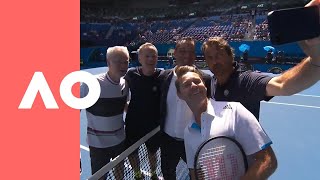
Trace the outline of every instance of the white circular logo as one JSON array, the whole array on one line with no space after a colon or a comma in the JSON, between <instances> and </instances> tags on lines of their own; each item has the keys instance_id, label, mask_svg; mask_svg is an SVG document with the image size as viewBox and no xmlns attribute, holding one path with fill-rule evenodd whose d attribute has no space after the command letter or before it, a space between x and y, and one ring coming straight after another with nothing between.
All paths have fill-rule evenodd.
<instances>
[{"instance_id":1,"label":"white circular logo","mask_svg":"<svg viewBox=\"0 0 320 180\"><path fill-rule=\"evenodd\" d=\"M157 91L157 87L155 86L154 85L152 89L154 92Z\"/></svg>"},{"instance_id":2,"label":"white circular logo","mask_svg":"<svg viewBox=\"0 0 320 180\"><path fill-rule=\"evenodd\" d=\"M225 89L227 90L224 90L224 95L227 96L229 95L229 90Z\"/></svg>"}]
</instances>

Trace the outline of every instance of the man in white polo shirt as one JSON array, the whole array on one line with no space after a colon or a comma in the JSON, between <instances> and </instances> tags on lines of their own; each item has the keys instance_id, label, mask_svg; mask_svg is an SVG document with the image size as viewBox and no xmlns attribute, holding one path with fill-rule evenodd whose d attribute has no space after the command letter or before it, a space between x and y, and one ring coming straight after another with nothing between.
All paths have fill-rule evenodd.
<instances>
[{"instance_id":1,"label":"man in white polo shirt","mask_svg":"<svg viewBox=\"0 0 320 180\"><path fill-rule=\"evenodd\" d=\"M249 164L247 172L241 179L267 179L275 170L277 166L277 161L271 146L272 142L260 125L252 113L249 112L244 106L237 102L226 102L222 101L218 102L212 99L207 99L207 90L201 75L198 70L190 66L182 66L176 69L177 78L176 82L177 94L181 99L185 101L193 113L194 117L185 129L184 136L188 168L190 168L191 177L194 178L194 173L193 169L195 154L201 143L213 137L220 136L225 136L233 138L241 144L248 159Z\"/></svg>"}]
</instances>

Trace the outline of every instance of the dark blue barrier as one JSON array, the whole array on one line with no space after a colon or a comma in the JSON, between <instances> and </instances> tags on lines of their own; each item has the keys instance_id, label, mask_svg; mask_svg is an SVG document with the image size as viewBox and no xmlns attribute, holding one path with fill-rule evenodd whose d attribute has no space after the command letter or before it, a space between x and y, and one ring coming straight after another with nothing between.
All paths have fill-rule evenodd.
<instances>
[{"instance_id":1,"label":"dark blue barrier","mask_svg":"<svg viewBox=\"0 0 320 180\"><path fill-rule=\"evenodd\" d=\"M257 70L258 71L271 73L278 74L291 68L295 65L293 63L292 65L286 64L252 64L253 68L253 70Z\"/></svg>"},{"instance_id":2,"label":"dark blue barrier","mask_svg":"<svg viewBox=\"0 0 320 180\"><path fill-rule=\"evenodd\" d=\"M94 61L96 62L105 61L106 57L106 47L93 47L89 48L80 48L80 57L85 65L87 63L90 62Z\"/></svg>"},{"instance_id":3,"label":"dark blue barrier","mask_svg":"<svg viewBox=\"0 0 320 180\"><path fill-rule=\"evenodd\" d=\"M265 46L271 45L272 44L268 41L243 41L241 42L230 42L230 45L234 48L236 57L237 56L242 56L242 52L239 51L238 47L242 44L244 43L249 45L250 46L249 57L265 57L266 55L266 51L262 48ZM296 57L303 57L304 55L303 51L300 48L297 43L293 43L289 44L276 46L273 47L275 47L277 51L284 51L284 52L287 56ZM83 61L86 62L94 60L91 56L93 52L98 51L104 55L105 58L106 47L94 47L92 48L81 48L80 51L80 56ZM156 46L158 50L159 56L167 56L167 54L170 49L174 49L175 45L176 44L156 44ZM201 51L201 49L202 43L198 42L196 44L196 54L197 56L201 56L203 55Z\"/></svg>"},{"instance_id":4,"label":"dark blue barrier","mask_svg":"<svg viewBox=\"0 0 320 180\"><path fill-rule=\"evenodd\" d=\"M241 42L230 42L230 45L234 48L236 57L237 56L242 56L242 52L239 51L238 47L242 44L244 43L249 45L250 46L249 57L264 57L266 56L266 52L263 48L264 46L268 46L272 44L268 41L243 41ZM297 43L290 43L290 44L274 46L276 49L276 51L284 51L284 53L288 56L303 57L304 55L303 51L300 48ZM168 51L173 48L174 50L175 44L156 44L157 49L160 56L166 56ZM198 42L196 44L196 55L199 56L203 55L201 51L201 49L202 43Z\"/></svg>"},{"instance_id":5,"label":"dark blue barrier","mask_svg":"<svg viewBox=\"0 0 320 180\"><path fill-rule=\"evenodd\" d=\"M107 47L93 47L89 48L80 48L80 56L82 60L84 65L90 66L92 65L96 67L106 64L105 61L106 57L105 56ZM266 56L266 52L263 47L272 44L268 41L244 41L242 42L230 42L230 45L234 48L236 57L242 56L242 52L240 52L238 48L242 43L246 43L250 46L249 57L254 57L261 58ZM297 43L288 44L279 46L274 46L277 51L284 51L285 55L291 57L304 57L304 54L300 48ZM286 70L294 65L288 65L264 64L252 64L254 69L254 70L258 70L264 72L268 72L276 66L282 70ZM167 54L170 49L174 49L175 44L156 44L158 51L159 56L167 56ZM171 67L168 61L164 61L158 60L158 68L169 68ZM196 45L196 56L202 56L201 47L203 43L197 42ZM131 62L129 66L133 67L138 65L137 62Z\"/></svg>"}]
</instances>

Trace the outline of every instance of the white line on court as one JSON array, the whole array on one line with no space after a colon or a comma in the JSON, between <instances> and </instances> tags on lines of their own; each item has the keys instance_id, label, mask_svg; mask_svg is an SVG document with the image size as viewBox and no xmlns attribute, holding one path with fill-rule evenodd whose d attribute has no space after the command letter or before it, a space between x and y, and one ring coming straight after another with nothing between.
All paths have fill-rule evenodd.
<instances>
[{"instance_id":1,"label":"white line on court","mask_svg":"<svg viewBox=\"0 0 320 180\"><path fill-rule=\"evenodd\" d=\"M297 104L282 103L276 102L268 102L262 101L263 103L274 104L282 105L295 106L302 107L311 108L315 108L320 109L320 107L316 106L301 105Z\"/></svg>"},{"instance_id":2,"label":"white line on court","mask_svg":"<svg viewBox=\"0 0 320 180\"><path fill-rule=\"evenodd\" d=\"M320 98L320 96L310 95L300 94L296 94L293 96L299 96L312 97Z\"/></svg>"},{"instance_id":3,"label":"white line on court","mask_svg":"<svg viewBox=\"0 0 320 180\"><path fill-rule=\"evenodd\" d=\"M89 151L89 148L85 146L81 145L80 144L80 148L84 150Z\"/></svg>"}]
</instances>

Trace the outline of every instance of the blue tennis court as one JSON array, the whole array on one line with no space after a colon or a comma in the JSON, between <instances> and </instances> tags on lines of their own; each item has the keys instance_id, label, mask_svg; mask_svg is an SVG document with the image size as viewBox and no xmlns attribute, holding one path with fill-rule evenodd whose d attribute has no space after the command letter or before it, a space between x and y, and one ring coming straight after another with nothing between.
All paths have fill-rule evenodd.
<instances>
[{"instance_id":1,"label":"blue tennis court","mask_svg":"<svg viewBox=\"0 0 320 180\"><path fill-rule=\"evenodd\" d=\"M318 148L320 148L320 141L318 138L318 133L320 130L320 82L319 82L307 90L295 95L286 97L275 97L269 102L261 102L260 121L265 130L273 141L273 145L272 145L278 160L278 167L275 173L268 179L275 180L279 180L288 179L292 180L305 179L318 179L318 174L320 159L320 154ZM83 171L81 176L81 180L87 179L91 174L90 161L87 142L86 144L86 121L85 112L80 112L80 146L82 166ZM87 71L93 74L98 74L106 71L106 67L102 68L88 69Z\"/></svg>"}]
</instances>

